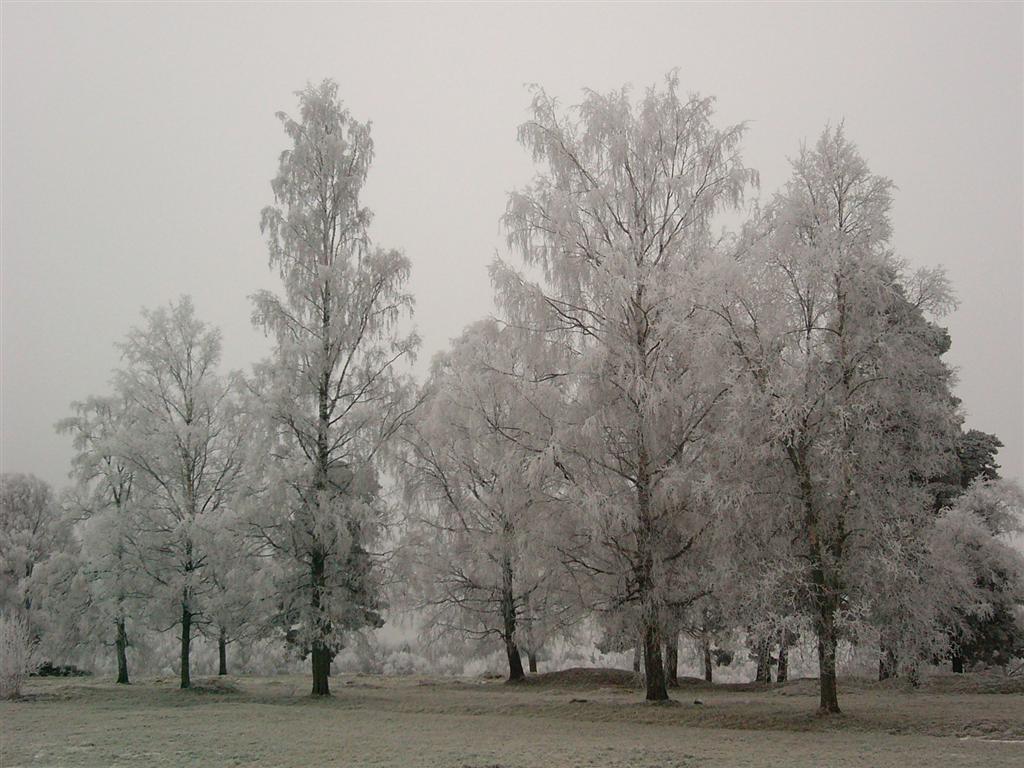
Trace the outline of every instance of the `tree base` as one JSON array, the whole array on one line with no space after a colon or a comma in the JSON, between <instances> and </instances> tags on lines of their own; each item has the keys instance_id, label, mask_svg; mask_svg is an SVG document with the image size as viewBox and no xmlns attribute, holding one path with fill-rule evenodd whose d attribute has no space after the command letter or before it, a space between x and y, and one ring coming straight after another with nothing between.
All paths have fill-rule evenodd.
<instances>
[{"instance_id":1,"label":"tree base","mask_svg":"<svg viewBox=\"0 0 1024 768\"><path fill-rule=\"evenodd\" d=\"M681 702L670 698L666 698L664 699L647 699L644 703L651 706L668 707L676 707L681 706Z\"/></svg>"}]
</instances>

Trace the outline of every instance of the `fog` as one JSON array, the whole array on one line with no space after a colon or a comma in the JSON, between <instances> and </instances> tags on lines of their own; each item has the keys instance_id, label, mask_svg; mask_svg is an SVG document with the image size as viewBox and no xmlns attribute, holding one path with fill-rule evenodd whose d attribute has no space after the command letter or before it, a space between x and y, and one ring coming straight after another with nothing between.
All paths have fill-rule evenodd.
<instances>
[{"instance_id":1,"label":"fog","mask_svg":"<svg viewBox=\"0 0 1024 768\"><path fill-rule=\"evenodd\" d=\"M286 139L273 113L295 109L294 91L329 76L356 117L372 120L376 152L365 201L377 214L371 231L377 244L404 249L412 261L418 326L425 341L418 370L469 322L492 311L486 264L506 249L499 223L508 191L530 179L533 166L515 138L530 101L525 83L539 83L571 105L586 87L604 91L631 82L639 92L678 66L683 89L717 96L719 124L749 120L744 158L761 172L762 198L782 184L800 144L841 119L873 170L896 182L895 246L913 266L945 265L960 299L959 309L947 319L967 426L995 433L1006 443L1000 457L1005 475L1024 479L1024 318L1022 314L1022 9L1020 5L558 6L126 5L4 3L2 13L2 471L32 472L57 485L65 484L71 443L52 429L71 401L106 391L118 341L146 308L191 293L201 317L223 328L227 366L242 369L265 353L268 343L250 326L250 293L274 285L258 223Z\"/></svg>"}]
</instances>

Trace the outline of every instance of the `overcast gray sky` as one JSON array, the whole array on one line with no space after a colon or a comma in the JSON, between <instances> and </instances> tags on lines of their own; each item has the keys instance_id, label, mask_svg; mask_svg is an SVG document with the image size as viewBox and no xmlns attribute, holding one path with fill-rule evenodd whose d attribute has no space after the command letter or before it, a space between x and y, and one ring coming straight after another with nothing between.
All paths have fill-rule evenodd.
<instances>
[{"instance_id":1,"label":"overcast gray sky","mask_svg":"<svg viewBox=\"0 0 1024 768\"><path fill-rule=\"evenodd\" d=\"M572 104L584 88L647 87L678 66L683 89L717 96L719 123L749 120L745 159L761 172L763 196L780 186L801 140L813 140L828 121L846 120L847 132L875 171L896 182L895 245L913 265L946 265L962 303L948 320L967 423L1002 437L1004 474L1024 478L1024 338L1022 254L1022 119L1024 12L1020 3L981 5L441 5L42 4L2 3L2 470L33 472L58 485L65 484L71 445L52 426L73 400L104 392L119 357L113 345L147 308L191 293L200 315L223 330L226 366L243 369L265 353L267 343L250 327L249 293L274 284L257 224L285 137L273 113L294 110L296 89L331 76L355 116L372 120L377 153L364 200L377 212L372 234L380 245L403 248L411 259L425 362L467 323L492 311L486 265L504 246L498 223L508 191L530 179L532 165L514 137L530 100L523 84L537 82Z\"/></svg>"}]
</instances>

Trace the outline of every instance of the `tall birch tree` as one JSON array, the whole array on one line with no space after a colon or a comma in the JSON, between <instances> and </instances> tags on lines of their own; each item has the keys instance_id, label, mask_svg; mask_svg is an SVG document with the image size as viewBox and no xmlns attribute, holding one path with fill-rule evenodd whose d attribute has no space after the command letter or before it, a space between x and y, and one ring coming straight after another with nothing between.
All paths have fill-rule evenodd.
<instances>
[{"instance_id":1,"label":"tall birch tree","mask_svg":"<svg viewBox=\"0 0 1024 768\"><path fill-rule=\"evenodd\" d=\"M278 595L292 635L312 658L313 696L329 695L329 664L350 630L380 624L380 594L370 551L385 511L379 480L386 448L414 405L411 384L398 368L413 357L419 342L416 334L400 330L413 310L413 298L405 289L411 266L401 252L373 247L367 234L372 215L359 199L374 152L368 124L355 120L339 101L336 83L326 81L299 93L299 118L278 114L292 146L281 154L277 176L272 182L275 203L263 210L261 227L268 239L270 263L283 280L283 296L264 291L255 296L254 321L275 340L273 357L257 369L262 410L268 434L265 505L252 522L264 546L277 557L281 576Z\"/></svg>"},{"instance_id":2,"label":"tall birch tree","mask_svg":"<svg viewBox=\"0 0 1024 768\"><path fill-rule=\"evenodd\" d=\"M766 223L737 260L735 288L720 313L728 328L736 362L737 382L732 391L739 449L749 448L743 466L754 466L759 486L751 497L760 513L783 515L776 528L792 531L791 545L781 566L792 580L793 598L817 636L821 713L839 712L835 649L840 636L871 611L873 566L884 559L909 565L898 548L926 529L932 517L930 498L922 479L938 475L950 458L957 420L948 392L949 374L920 315L943 312L952 302L942 271L909 273L890 248L892 182L871 172L841 128L826 130L813 148L804 148L793 163L792 179L766 210Z\"/></svg>"},{"instance_id":3,"label":"tall birch tree","mask_svg":"<svg viewBox=\"0 0 1024 768\"><path fill-rule=\"evenodd\" d=\"M577 566L598 576L624 599L639 605L648 700L668 698L663 671L661 613L668 599L667 574L680 565L702 525L696 468L710 421L727 388L699 300L706 259L715 244L712 229L716 213L738 206L756 175L742 164L739 152L743 126L714 127L711 98L680 98L674 73L662 89L650 88L635 105L626 89L604 94L587 91L581 104L567 111L541 89L535 89L530 119L519 128L519 138L541 168L534 183L510 196L504 221L510 246L520 255L526 268L522 274L499 262L492 268L499 299L513 324L526 328L560 351L571 399L555 442L556 454L586 513L593 558L575 557Z\"/></svg>"}]
</instances>

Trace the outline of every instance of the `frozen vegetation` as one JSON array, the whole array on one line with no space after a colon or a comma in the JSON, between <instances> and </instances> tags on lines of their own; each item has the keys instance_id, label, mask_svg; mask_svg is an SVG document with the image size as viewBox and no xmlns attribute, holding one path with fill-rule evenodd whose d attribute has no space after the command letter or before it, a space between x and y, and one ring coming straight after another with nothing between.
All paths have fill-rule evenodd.
<instances>
[{"instance_id":1,"label":"frozen vegetation","mask_svg":"<svg viewBox=\"0 0 1024 768\"><path fill-rule=\"evenodd\" d=\"M91 766L145 765L157 768L186 765L299 767L309 765L540 768L553 765L649 768L783 765L793 768L827 765L913 768L940 765L993 768L1019 765L1024 744L1024 698L1018 681L1015 693L984 693L986 681L975 676L955 679L949 673L927 681L914 693L894 683L844 682L844 715L831 721L814 716L817 681L804 679L770 687L751 685L710 686L688 678L677 692L678 707L643 705L637 683L622 683L623 676L595 672L511 687L494 680L356 675L332 676L333 700L310 701L305 677L241 678L195 678L193 691L175 691L176 679L145 680L126 689L107 681L42 680L29 684L24 701L0 703L4 729L0 758L5 768L36 766Z\"/></svg>"},{"instance_id":2,"label":"frozen vegetation","mask_svg":"<svg viewBox=\"0 0 1024 768\"><path fill-rule=\"evenodd\" d=\"M417 381L410 365L420 349L408 280L416 255L376 245L361 194L374 157L370 126L348 113L332 80L299 92L296 112L278 115L286 138L261 223L278 289L252 296L252 322L266 334L272 351L246 371L221 371L221 332L200 319L187 296L146 312L118 345L123 359L106 393L73 403L56 427L74 443L71 487L59 493L31 475L3 475L0 492L0 667L3 765L315 765L323 763L482 766L583 765L1007 765L1024 760L1024 558L1010 541L1021 532L1022 490L999 475L999 437L967 428L944 355L954 342L940 323L956 299L942 269L911 270L892 248L892 181L871 170L840 124L794 153L789 182L758 199L759 174L742 159L745 125L718 125L710 97L682 96L673 74L640 94L588 92L570 109L537 87L518 137L537 166L533 183L510 193L502 221L509 251L490 265L497 316L471 319ZM96 672L91 678L25 677L43 661ZM500 669L500 680L463 675L474 665ZM574 652L598 669L562 672Z\"/></svg>"}]
</instances>

